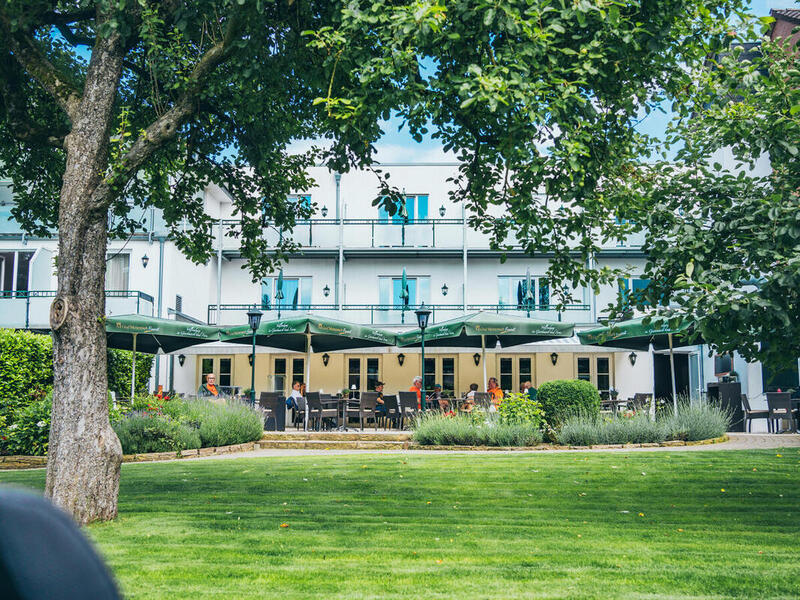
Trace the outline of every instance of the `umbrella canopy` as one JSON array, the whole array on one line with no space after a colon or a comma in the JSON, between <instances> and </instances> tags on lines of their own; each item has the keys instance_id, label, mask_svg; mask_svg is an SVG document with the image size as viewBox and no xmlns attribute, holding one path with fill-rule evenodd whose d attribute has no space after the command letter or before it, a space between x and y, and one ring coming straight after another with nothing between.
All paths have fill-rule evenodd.
<instances>
[{"instance_id":1,"label":"umbrella canopy","mask_svg":"<svg viewBox=\"0 0 800 600\"><path fill-rule=\"evenodd\" d=\"M498 342L504 347L573 336L574 324L537 320L520 317L483 312L479 312L466 315L429 327L425 331L425 344L429 346L452 347L480 347L482 351L484 390L487 385L485 352L487 340L492 348ZM422 336L421 331L418 329L397 335L397 346L415 346L421 344Z\"/></svg>"},{"instance_id":2,"label":"umbrella canopy","mask_svg":"<svg viewBox=\"0 0 800 600\"><path fill-rule=\"evenodd\" d=\"M498 340L503 347L573 336L574 324L531 319L507 315L499 315L487 312L477 312L459 317L427 328L425 332L425 346L460 347L480 347L482 343L488 342L492 348ZM398 346L412 346L421 344L421 333L419 328L411 331L397 335Z\"/></svg>"},{"instance_id":3,"label":"umbrella canopy","mask_svg":"<svg viewBox=\"0 0 800 600\"><path fill-rule=\"evenodd\" d=\"M298 352L307 352L307 336L311 335L314 351L321 352L348 349L395 345L395 334L380 329L313 315L300 316L262 322L256 333L256 344ZM221 329L221 339L225 342L248 344L252 343L252 330L246 325Z\"/></svg>"},{"instance_id":4,"label":"umbrella canopy","mask_svg":"<svg viewBox=\"0 0 800 600\"><path fill-rule=\"evenodd\" d=\"M194 345L210 342L219 341L219 331L217 327L209 326L153 317L133 315L109 316L106 320L106 327L108 347L112 348L130 350L134 350L134 336L136 337L135 350L149 354L156 354L160 350L167 354Z\"/></svg>"},{"instance_id":5,"label":"umbrella canopy","mask_svg":"<svg viewBox=\"0 0 800 600\"><path fill-rule=\"evenodd\" d=\"M136 351L155 354L160 350L167 353L203 343L219 341L219 329L215 327L132 314L131 315L111 316L106 319L107 345L111 348L130 350L134 353L132 365L131 399L134 395L135 385Z\"/></svg>"},{"instance_id":6,"label":"umbrella canopy","mask_svg":"<svg viewBox=\"0 0 800 600\"><path fill-rule=\"evenodd\" d=\"M672 346L692 345L702 343L699 339L691 344L681 343L681 338L691 335L693 328L691 323L683 321L676 327L670 327L668 318L652 317L650 322L646 326L643 322L646 317L641 317L615 323L609 326L601 327L577 333L583 344L610 347L614 347L644 351L648 351L651 343L656 350L664 350L670 348L670 336L672 336Z\"/></svg>"}]
</instances>

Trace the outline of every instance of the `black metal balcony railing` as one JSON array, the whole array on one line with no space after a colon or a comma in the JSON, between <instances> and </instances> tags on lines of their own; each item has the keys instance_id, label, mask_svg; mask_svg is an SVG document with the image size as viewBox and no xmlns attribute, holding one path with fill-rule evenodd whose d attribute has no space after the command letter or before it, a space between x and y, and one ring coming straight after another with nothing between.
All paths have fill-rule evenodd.
<instances>
[{"instance_id":1,"label":"black metal balcony railing","mask_svg":"<svg viewBox=\"0 0 800 600\"><path fill-rule=\"evenodd\" d=\"M41 298L53 298L57 295L57 291L53 290L0 290L0 326L8 326L3 317L7 316L11 312L3 308L3 301L12 301L16 300L20 302L24 301L25 306L24 311L24 327L27 328L31 326L31 307L32 301ZM136 314L141 314L146 305L149 305L149 311L144 311L152 314L154 300L153 296L137 290L105 290L105 298L136 298L136 303L135 310ZM35 325L40 325L45 324L37 322Z\"/></svg>"},{"instance_id":2,"label":"black metal balcony railing","mask_svg":"<svg viewBox=\"0 0 800 600\"><path fill-rule=\"evenodd\" d=\"M341 310L345 312L361 312L364 317L368 314L368 318L358 318L362 315L355 315L354 321L382 325L413 325L415 321L414 312L420 305L409 305L404 308L398 305L380 304L343 304ZM242 323L246 320L244 316L247 311L255 309L263 311L266 319L278 318L278 305L267 306L257 303L252 304L220 304L220 312L228 313L235 312L242 315ZM280 304L280 316L287 316L299 313L318 312L338 312L338 307L334 304ZM456 317L463 312L463 304L425 304L426 308L432 311L431 322L439 322ZM558 311L554 305L540 305L530 310L530 318L540 317L543 311L557 312L557 317L560 322L563 312L590 311L589 304L573 304L564 306ZM504 312L524 316L528 313L527 309L505 304L467 304L467 311L481 310L499 313ZM217 324L217 304L208 305L207 323L213 325Z\"/></svg>"}]
</instances>

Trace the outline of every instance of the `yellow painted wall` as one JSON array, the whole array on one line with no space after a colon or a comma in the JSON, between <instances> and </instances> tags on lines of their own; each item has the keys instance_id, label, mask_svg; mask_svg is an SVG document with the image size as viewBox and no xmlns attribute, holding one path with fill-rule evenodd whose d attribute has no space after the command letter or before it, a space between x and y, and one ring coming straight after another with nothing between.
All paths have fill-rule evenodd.
<instances>
[{"instance_id":1,"label":"yellow painted wall","mask_svg":"<svg viewBox=\"0 0 800 600\"><path fill-rule=\"evenodd\" d=\"M534 386L537 387L543 382L561 379L574 379L575 375L574 358L572 353L558 353L559 357L555 366L552 363L550 353L537 353L535 356L536 360L535 375L535 381Z\"/></svg>"}]
</instances>

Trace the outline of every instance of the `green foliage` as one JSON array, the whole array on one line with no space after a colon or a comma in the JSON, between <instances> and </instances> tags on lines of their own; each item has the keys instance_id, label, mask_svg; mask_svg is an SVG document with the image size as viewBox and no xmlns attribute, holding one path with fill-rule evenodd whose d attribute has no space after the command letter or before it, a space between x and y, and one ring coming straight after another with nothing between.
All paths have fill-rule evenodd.
<instances>
[{"instance_id":1,"label":"green foliage","mask_svg":"<svg viewBox=\"0 0 800 600\"><path fill-rule=\"evenodd\" d=\"M604 418L579 414L568 417L556 431L556 440L563 445L586 446L596 444L651 443L672 440L694 441L720 437L725 433L730 423L730 414L717 405L709 403L699 403L691 404L684 398L679 403L677 416L672 409L659 414L653 421L645 411L633 414L623 413Z\"/></svg>"},{"instance_id":2,"label":"green foliage","mask_svg":"<svg viewBox=\"0 0 800 600\"><path fill-rule=\"evenodd\" d=\"M545 413L545 420L552 426L556 426L562 422L568 417L579 414L591 418L599 417L600 405L600 396L598 390L589 382L582 380L556 380L542 383L538 389L538 399Z\"/></svg>"},{"instance_id":3,"label":"green foliage","mask_svg":"<svg viewBox=\"0 0 800 600\"><path fill-rule=\"evenodd\" d=\"M38 390L47 390L52 384L52 340L49 336L39 335L26 331L17 331L9 329L0 329L0 415L10 420L15 410L33 400L37 397L30 397L31 393L37 394Z\"/></svg>"},{"instance_id":4,"label":"green foliage","mask_svg":"<svg viewBox=\"0 0 800 600\"><path fill-rule=\"evenodd\" d=\"M134 400L134 411L114 424L114 428L120 438L125 453L158 452L203 447L232 445L260 439L263 432L262 416L243 403L232 401L225 404L217 404L203 399L191 400L176 398L164 402L152 396L137 396Z\"/></svg>"},{"instance_id":5,"label":"green foliage","mask_svg":"<svg viewBox=\"0 0 800 600\"><path fill-rule=\"evenodd\" d=\"M108 349L108 389L116 394L117 398L130 398L133 352L124 350ZM146 392L154 359L153 355L146 354L139 352L136 359L136 384L135 389L137 394L142 394Z\"/></svg>"},{"instance_id":6,"label":"green foliage","mask_svg":"<svg viewBox=\"0 0 800 600\"><path fill-rule=\"evenodd\" d=\"M507 423L486 413L475 411L471 414L461 414L449 416L435 412L425 413L417 418L413 424L413 440L424 445L514 446L531 446L542 442L542 434L538 426L532 423Z\"/></svg>"},{"instance_id":7,"label":"green foliage","mask_svg":"<svg viewBox=\"0 0 800 600\"><path fill-rule=\"evenodd\" d=\"M128 454L169 451L176 451L201 447L200 436L196 430L177 421L150 413L144 413L134 412L117 422L113 427L121 443L124 454Z\"/></svg>"},{"instance_id":8,"label":"green foliage","mask_svg":"<svg viewBox=\"0 0 800 600\"><path fill-rule=\"evenodd\" d=\"M544 421L544 413L541 403L536 400L531 399L530 395L526 393L511 393L504 396L503 400L498 407L498 412L502 423L509 424L531 424L540 429Z\"/></svg>"},{"instance_id":9,"label":"green foliage","mask_svg":"<svg viewBox=\"0 0 800 600\"><path fill-rule=\"evenodd\" d=\"M46 455L49 437L52 405L52 393L44 397L19 408L13 416L13 422L5 427L0 427L0 453L15 455L32 455L41 456Z\"/></svg>"}]
</instances>

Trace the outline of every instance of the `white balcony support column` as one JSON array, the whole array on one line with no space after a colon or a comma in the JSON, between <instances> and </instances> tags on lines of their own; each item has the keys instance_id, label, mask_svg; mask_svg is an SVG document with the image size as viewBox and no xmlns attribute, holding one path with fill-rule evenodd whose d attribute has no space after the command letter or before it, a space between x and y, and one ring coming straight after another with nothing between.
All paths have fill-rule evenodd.
<instances>
[{"instance_id":1,"label":"white balcony support column","mask_svg":"<svg viewBox=\"0 0 800 600\"><path fill-rule=\"evenodd\" d=\"M462 256L463 270L462 293L462 309L465 314L467 311L467 293L468 271L467 230L466 211L465 202L463 199L461 204L462 212Z\"/></svg>"},{"instance_id":2,"label":"white balcony support column","mask_svg":"<svg viewBox=\"0 0 800 600\"><path fill-rule=\"evenodd\" d=\"M592 323L597 323L597 295L593 292L591 293L590 314L590 318ZM596 257L592 256L587 260L587 265L589 269L595 269L597 265Z\"/></svg>"},{"instance_id":3,"label":"white balcony support column","mask_svg":"<svg viewBox=\"0 0 800 600\"><path fill-rule=\"evenodd\" d=\"M217 263L217 287L216 291L217 301L217 307L216 324L221 325L221 304L222 262L223 236L223 224L221 216L218 222L218 240Z\"/></svg>"},{"instance_id":4,"label":"white balcony support column","mask_svg":"<svg viewBox=\"0 0 800 600\"><path fill-rule=\"evenodd\" d=\"M336 217L338 221L339 236L338 243L338 264L336 284L336 299L337 310L341 313L343 302L343 289L342 285L343 277L343 263L344 259L343 248L344 237L343 220L343 208L341 204L340 184L341 180L341 173L334 173L335 186Z\"/></svg>"},{"instance_id":5,"label":"white balcony support column","mask_svg":"<svg viewBox=\"0 0 800 600\"><path fill-rule=\"evenodd\" d=\"M164 249L165 241L163 236L159 238L159 264L157 290L157 317L162 319L163 292L164 270ZM161 356L157 354L155 358L154 387L154 392L157 392L160 381L160 372ZM151 214L151 228L154 227L154 210Z\"/></svg>"}]
</instances>

